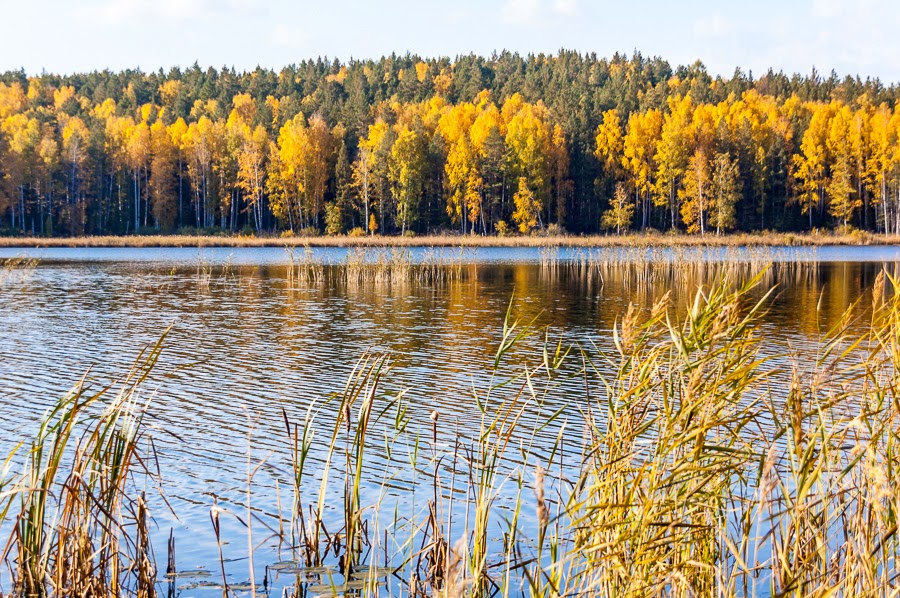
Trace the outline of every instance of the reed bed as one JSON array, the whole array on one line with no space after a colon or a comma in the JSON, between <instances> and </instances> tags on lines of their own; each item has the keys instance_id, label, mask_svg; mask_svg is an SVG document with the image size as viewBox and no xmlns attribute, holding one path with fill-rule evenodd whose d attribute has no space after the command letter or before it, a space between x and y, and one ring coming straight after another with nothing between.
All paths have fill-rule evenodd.
<instances>
[{"instance_id":1,"label":"reed bed","mask_svg":"<svg viewBox=\"0 0 900 598\"><path fill-rule=\"evenodd\" d=\"M39 259L22 256L18 256L12 258L0 259L0 288L3 288L8 282L14 278L21 278L26 277L32 273L34 269L39 263Z\"/></svg>"},{"instance_id":2,"label":"reed bed","mask_svg":"<svg viewBox=\"0 0 900 598\"><path fill-rule=\"evenodd\" d=\"M765 247L723 248L714 255L703 254L690 247L672 247L661 252L656 248L629 247L612 250L585 249L576 251L573 255L563 257L559 248L543 248L540 255L540 270L543 277L551 280L563 275L592 287L600 288L607 285L651 298L659 295L659 289L695 289L708 281L722 278L734 281L747 280L759 277L757 288L769 288L782 285L786 282L813 279L820 273L821 265L815 258L815 251L799 260L788 251L782 254L778 248Z\"/></svg>"},{"instance_id":3,"label":"reed bed","mask_svg":"<svg viewBox=\"0 0 900 598\"><path fill-rule=\"evenodd\" d=\"M360 247L351 248L342 263L335 267L329 267L322 263L310 245L299 251L293 247L285 247L289 262L287 269L288 278L301 284L318 285L326 282L330 284L336 283L357 286L367 284L383 285L415 283L420 284L435 284L459 281L477 273L477 264L470 251L463 249L451 251L427 250L421 258L415 259L407 247L378 248Z\"/></svg>"},{"instance_id":4,"label":"reed bed","mask_svg":"<svg viewBox=\"0 0 900 598\"><path fill-rule=\"evenodd\" d=\"M771 247L723 248L714 255L701 253L690 247L669 248L661 251L656 248L581 249L565 253L561 247L546 247L539 252L539 276L542 283L552 283L564 276L593 293L607 286L626 290L634 297L653 298L666 288L693 289L716 277L743 280L761 274L759 288L818 280L823 265L816 260L815 250L801 256ZM284 247L286 259L284 276L293 287L335 286L370 289L392 287L407 289L412 285L431 286L476 280L484 264L478 260L477 248L429 248L417 253L407 247L351 247L339 262L330 264L312 247ZM231 257L218 265L201 254L193 265L196 287L206 294L213 284L227 283L239 275L249 285L254 284L254 278L243 278L247 272L258 273L259 267L237 267ZM134 290L168 292L178 268L154 270L154 277L136 283Z\"/></svg>"},{"instance_id":5,"label":"reed bed","mask_svg":"<svg viewBox=\"0 0 900 598\"><path fill-rule=\"evenodd\" d=\"M744 263L722 268L713 284L701 286L687 306L675 306L668 294L647 307L630 306L610 333L616 350L607 353L587 343L568 347L545 340L536 351L527 350L541 332L507 314L488 384L459 391L472 405L474 425L467 433L436 410L423 420L403 394L385 390L393 368L390 354L363 355L342 391L295 414L283 409L284 441L290 450L290 508L267 526L287 557L267 567L261 584L253 578L252 481L257 469L248 458L246 521L225 505L211 505L211 524L218 539L229 514L246 527L251 581L246 587L227 583L232 546L219 543L222 596L268 594L276 577L290 596L659 596L895 596L900 594L900 280L883 271L868 292L812 349L800 354L762 356L761 317L776 291L771 266ZM140 386L159 357L161 343L148 350L111 400L109 388L94 393L81 383L45 417L37 434L6 462L21 464L21 472L0 475L0 515L14 526L4 553L13 583L5 590L14 596L151 596L163 591L147 527L150 515L133 476L147 474ZM387 254L383 262L360 258L346 276L356 281L408 278L407 260ZM412 487L400 491L393 484L397 472L366 466L376 445L412 475ZM588 268L607 278L632 264L584 260L561 264L548 255L543 268ZM583 378L584 391L555 410L562 379ZM645 283L698 274L662 269ZM392 510L387 488L404 495ZM316 450L326 457L314 468L309 455ZM169 581L176 575L170 540ZM310 261L297 266L298 271L319 267Z\"/></svg>"},{"instance_id":6,"label":"reed bed","mask_svg":"<svg viewBox=\"0 0 900 598\"><path fill-rule=\"evenodd\" d=\"M0 237L0 247L18 248L39 247L325 247L678 247L685 246L714 247L863 245L889 245L900 244L900 236L888 236L856 231L849 233L822 232L808 233L737 233L726 235L699 235L648 233L582 236L569 235L497 236L465 235L427 235L411 237L378 235L372 236L250 236L224 235L157 235L58 237Z\"/></svg>"},{"instance_id":7,"label":"reed bed","mask_svg":"<svg viewBox=\"0 0 900 598\"><path fill-rule=\"evenodd\" d=\"M770 247L726 247L713 257L697 252L696 248L684 246L660 250L654 247L624 247L609 249L582 248L571 255L563 255L561 247L543 247L539 259L541 277L546 281L564 274L592 285L604 286L608 281L629 291L641 289L652 295L660 288L695 288L705 281L723 277L733 280L744 280L763 274L757 286L772 287L789 278L795 279L813 276L821 266L815 259L815 252L800 259L790 253L780 254L779 249ZM456 282L476 278L478 270L477 248L429 248L421 256L414 256L409 247L351 247L342 262L334 267L325 266L312 246L300 248L286 247L289 279L312 285L341 283L356 286L371 283L382 285L414 283L424 285ZM198 272L202 266L208 274L209 264L201 261Z\"/></svg>"}]
</instances>

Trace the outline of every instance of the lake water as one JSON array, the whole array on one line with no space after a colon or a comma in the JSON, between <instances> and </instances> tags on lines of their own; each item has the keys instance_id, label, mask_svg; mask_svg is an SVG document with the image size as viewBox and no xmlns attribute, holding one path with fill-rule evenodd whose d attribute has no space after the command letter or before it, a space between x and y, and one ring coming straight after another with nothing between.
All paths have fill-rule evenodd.
<instances>
[{"instance_id":1,"label":"lake water","mask_svg":"<svg viewBox=\"0 0 900 598\"><path fill-rule=\"evenodd\" d=\"M381 503L389 520L395 509L420 515L433 488L429 481L413 500L413 489L430 474L429 467L412 468L409 450L418 435L423 455L433 440L429 414L439 412L439 446L476 435L480 421L475 397L499 377L511 376L541 358L541 344L561 342L595 355L612 348L611 328L631 302L646 308L668 290L682 308L699 286L728 266L749 276L771 260L775 265L764 274L764 285L778 284L763 323L763 352L800 354L870 287L882 266L894 271L900 263L898 247L824 247L820 248L644 250L614 249L600 251L519 249L358 251L341 249L298 250L292 257L282 249L0 249L0 259L25 255L41 259L35 268L9 274L0 283L0 418L9 434L0 439L0 454L33 431L43 412L87 371L100 384L125 374L140 350L172 326L161 359L143 392L151 402L148 419L172 513L153 498L156 556L164 562L165 539L174 528L178 569L218 571L218 550L209 515L214 500L237 513L245 508L248 459L264 463L252 481L257 570L286 557L270 531L290 504L290 450L281 409L298 422L314 403L322 428L313 445L310 461L321 467L336 407L328 396L341 392L358 359L367 352L388 352L393 366L381 388L386 402L400 395L411 422L400 445L385 449L394 415L386 416L368 443L362 504ZM549 457L562 425L577 432L564 451L577 451L579 409L587 403L577 355L540 405L533 405L522 415L525 430L561 408L564 415L542 431L526 460ZM222 520L230 581L246 581L246 530L234 519ZM508 308L512 320L531 323L534 333L504 358L499 375L491 372ZM430 276L341 276L346 263L429 266ZM178 586L184 596L221 592L186 578ZM498 514L517 488L511 482L501 493ZM328 496L340 502L339 487ZM317 482L310 482L309 494L315 496Z\"/></svg>"}]
</instances>

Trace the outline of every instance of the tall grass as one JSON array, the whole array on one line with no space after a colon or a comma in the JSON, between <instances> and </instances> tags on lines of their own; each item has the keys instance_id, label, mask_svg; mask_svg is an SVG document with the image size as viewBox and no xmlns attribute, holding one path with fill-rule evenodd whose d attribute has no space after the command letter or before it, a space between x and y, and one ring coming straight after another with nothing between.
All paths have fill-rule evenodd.
<instances>
[{"instance_id":1,"label":"tall grass","mask_svg":"<svg viewBox=\"0 0 900 598\"><path fill-rule=\"evenodd\" d=\"M774 294L772 269L754 265L721 269L715 283L700 287L689 305L676 307L668 294L646 308L630 307L609 333L614 349L608 352L586 343L568 348L546 336L532 354L537 331L508 315L486 386L464 389L474 420L462 428L437 410L418 422L403 397L385 390L392 368L390 355L368 353L358 362L343 391L296 414L283 410L293 498L287 521L275 525L292 558L274 570L292 576L296 593L374 595L390 591L409 596L673 596L893 596L900 593L900 477L900 282L884 271L867 294L810 349L780 356L764 350L763 315ZM157 569L149 540L145 500L126 491L129 472L140 466L141 406L136 389L158 357L158 346L144 357L112 401L80 384L45 417L33 440L18 449L25 467L18 477L3 476L1 516L15 524L7 549L16 596L153 596ZM387 490L396 475L390 468L405 468L413 484L392 491L400 495L392 515ZM583 379L583 393L572 396L571 376ZM372 465L375 443L383 443L379 466ZM586 267L616 269L584 261ZM544 268L557 268L551 255Z\"/></svg>"},{"instance_id":2,"label":"tall grass","mask_svg":"<svg viewBox=\"0 0 900 598\"><path fill-rule=\"evenodd\" d=\"M10 481L11 489L5 493L5 503L0 511L13 527L3 555L12 559L13 594L20 596L113 596L131 594L142 597L155 595L155 562L149 542L148 515L144 498L135 494L129 480L133 472L144 468L139 449L143 408L138 390L159 357L161 341L141 355L131 372L117 385L93 390L82 380L46 413L30 443L22 444L10 460L22 459L22 472Z\"/></svg>"}]
</instances>

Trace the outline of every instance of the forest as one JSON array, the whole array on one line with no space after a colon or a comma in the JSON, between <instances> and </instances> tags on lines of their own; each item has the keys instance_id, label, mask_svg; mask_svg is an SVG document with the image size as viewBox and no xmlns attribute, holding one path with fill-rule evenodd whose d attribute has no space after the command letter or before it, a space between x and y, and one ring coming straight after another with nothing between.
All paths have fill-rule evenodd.
<instances>
[{"instance_id":1,"label":"forest","mask_svg":"<svg viewBox=\"0 0 900 598\"><path fill-rule=\"evenodd\" d=\"M789 75L771 70L760 77L738 70L729 78L711 76L701 63L674 67L661 58L618 54L609 59L563 50L555 56L504 54L431 59L408 55L369 60L309 60L275 71L202 68L29 76L21 70L0 74L0 235L64 236L202 232L267 235L365 234L619 234L635 231L674 231L700 235L755 231L859 230L900 234L900 87L877 80L819 74Z\"/></svg>"}]
</instances>

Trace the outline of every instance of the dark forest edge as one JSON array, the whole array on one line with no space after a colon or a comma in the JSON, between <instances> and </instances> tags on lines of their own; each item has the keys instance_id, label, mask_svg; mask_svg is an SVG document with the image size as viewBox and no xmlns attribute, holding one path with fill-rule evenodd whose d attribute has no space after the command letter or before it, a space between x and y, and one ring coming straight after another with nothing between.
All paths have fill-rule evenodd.
<instances>
[{"instance_id":1,"label":"dark forest edge","mask_svg":"<svg viewBox=\"0 0 900 598\"><path fill-rule=\"evenodd\" d=\"M554 56L505 54L428 59L410 55L360 61L309 60L277 71L190 68L146 73L137 70L29 77L23 72L0 73L0 237L59 237L178 233L218 230L240 237L407 235L583 235L661 231L709 235L729 232L834 230L841 236L855 230L888 235L900 234L900 87L874 79L768 72L760 78L738 70L730 77L712 77L701 63L676 67L657 57L615 55L612 59L564 51Z\"/></svg>"}]
</instances>

